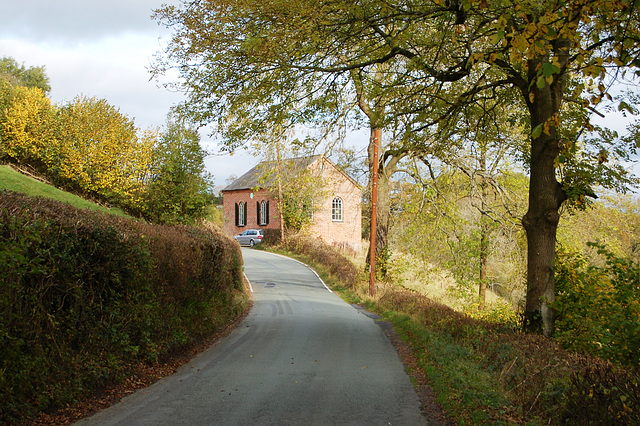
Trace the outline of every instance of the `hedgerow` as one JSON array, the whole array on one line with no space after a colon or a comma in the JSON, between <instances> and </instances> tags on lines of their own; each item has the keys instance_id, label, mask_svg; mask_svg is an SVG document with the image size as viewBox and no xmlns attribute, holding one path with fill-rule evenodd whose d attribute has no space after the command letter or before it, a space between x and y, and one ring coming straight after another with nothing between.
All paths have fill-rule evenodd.
<instances>
[{"instance_id":1,"label":"hedgerow","mask_svg":"<svg viewBox=\"0 0 640 426\"><path fill-rule=\"evenodd\" d=\"M3 191L0 195L0 339L0 423L26 419L40 412L54 409L116 382L126 376L137 362L154 363L193 344L243 312L247 305L241 269L241 254L237 245L212 227L207 229L182 226L157 226L134 220L75 208L65 203Z\"/></svg>"},{"instance_id":2,"label":"hedgerow","mask_svg":"<svg viewBox=\"0 0 640 426\"><path fill-rule=\"evenodd\" d=\"M299 254L303 255L315 263L319 263L328 268L329 272L335 276L339 277L343 285L347 287L354 287L358 281L360 275L357 268L337 249L328 245L319 239L309 237L301 234L289 237L286 241L280 244L280 248Z\"/></svg>"}]
</instances>

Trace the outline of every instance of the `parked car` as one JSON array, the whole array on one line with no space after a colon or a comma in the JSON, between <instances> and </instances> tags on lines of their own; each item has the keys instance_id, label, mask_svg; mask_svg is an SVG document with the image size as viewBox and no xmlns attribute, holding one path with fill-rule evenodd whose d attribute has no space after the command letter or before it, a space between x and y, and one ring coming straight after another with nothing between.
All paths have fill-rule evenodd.
<instances>
[{"instance_id":1,"label":"parked car","mask_svg":"<svg viewBox=\"0 0 640 426\"><path fill-rule=\"evenodd\" d=\"M241 245L246 245L252 247L256 244L261 243L264 237L263 231L258 229L249 229L234 237Z\"/></svg>"}]
</instances>

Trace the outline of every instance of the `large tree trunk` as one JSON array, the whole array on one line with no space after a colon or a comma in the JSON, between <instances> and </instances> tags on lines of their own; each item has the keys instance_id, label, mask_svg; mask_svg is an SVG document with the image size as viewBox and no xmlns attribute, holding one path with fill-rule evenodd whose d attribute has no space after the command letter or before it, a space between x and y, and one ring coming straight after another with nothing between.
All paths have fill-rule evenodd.
<instances>
[{"instance_id":1,"label":"large tree trunk","mask_svg":"<svg viewBox=\"0 0 640 426\"><path fill-rule=\"evenodd\" d=\"M488 209L486 202L488 195L487 168L486 149L486 145L481 144L480 149L479 178L480 194L481 198L480 219L479 223L480 229L479 259L480 263L480 278L478 295L480 300L479 306L480 310L485 308L486 300L487 280L489 248L489 238L490 226L489 219L486 213Z\"/></svg>"},{"instance_id":2,"label":"large tree trunk","mask_svg":"<svg viewBox=\"0 0 640 426\"><path fill-rule=\"evenodd\" d=\"M528 245L527 286L524 326L525 331L543 332L547 336L551 336L554 331L555 312L551 306L555 299L554 269L556 234L559 218L559 209L566 198L566 194L557 180L554 162L560 152L560 146L553 118L560 110L563 84L556 82L556 84L539 89L535 87L532 90L535 101L529 103L532 130L541 125L544 130L539 133L535 132L531 144L529 203L528 211L525 215L522 222L526 232Z\"/></svg>"},{"instance_id":3,"label":"large tree trunk","mask_svg":"<svg viewBox=\"0 0 640 426\"><path fill-rule=\"evenodd\" d=\"M527 289L524 324L525 330L538 332L542 330L546 336L551 336L554 330L555 312L550 305L555 299L554 269L556 234L559 218L558 211L565 197L560 185L555 178L552 155L547 152L538 153L539 157L531 163L531 169L529 199L529 209L523 219L523 225L526 231L528 246L527 261ZM539 144L545 144L558 143L553 138L543 137L544 141L534 141Z\"/></svg>"}]
</instances>

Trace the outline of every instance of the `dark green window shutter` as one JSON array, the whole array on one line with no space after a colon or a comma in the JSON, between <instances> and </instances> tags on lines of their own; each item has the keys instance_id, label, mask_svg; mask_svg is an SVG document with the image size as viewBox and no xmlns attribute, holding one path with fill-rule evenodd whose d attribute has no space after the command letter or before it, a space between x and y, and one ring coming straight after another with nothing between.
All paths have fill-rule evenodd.
<instances>
[{"instance_id":1,"label":"dark green window shutter","mask_svg":"<svg viewBox=\"0 0 640 426\"><path fill-rule=\"evenodd\" d=\"M257 225L262 225L261 221L261 217L260 202L258 201L256 201L256 210L257 214L256 217L256 221Z\"/></svg>"}]
</instances>

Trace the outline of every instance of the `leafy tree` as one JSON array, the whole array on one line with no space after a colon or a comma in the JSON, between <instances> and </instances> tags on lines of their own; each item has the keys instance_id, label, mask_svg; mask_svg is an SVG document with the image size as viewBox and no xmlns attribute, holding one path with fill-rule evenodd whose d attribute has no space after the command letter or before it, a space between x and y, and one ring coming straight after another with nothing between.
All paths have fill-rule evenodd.
<instances>
[{"instance_id":1,"label":"leafy tree","mask_svg":"<svg viewBox=\"0 0 640 426\"><path fill-rule=\"evenodd\" d=\"M468 182L464 189L469 207L477 212L472 219L466 219L473 225L470 231L472 252L478 264L473 270L477 271L474 281L478 282L480 306L484 307L488 278L488 264L494 234L512 235L514 228L518 228L517 217L524 212L518 191L506 177L514 173L512 163L523 143L522 138L516 127L508 124L517 122L517 114L507 108L508 102L503 98L499 97L495 99L484 99L466 107L456 131L451 137L465 139L460 148L455 148L455 144L444 155L440 155L440 160L464 175ZM458 200L465 196L461 193L456 195Z\"/></svg>"},{"instance_id":2,"label":"leafy tree","mask_svg":"<svg viewBox=\"0 0 640 426\"><path fill-rule=\"evenodd\" d=\"M405 169L408 173L392 197L397 208L395 224L392 229L393 242L437 267L451 272L459 286L474 304L486 293L486 285L490 282L498 285L499 295L519 303L524 295L522 286L525 271L521 266L524 262L524 252L521 247L522 229L513 219L514 215L523 213L526 194L526 180L523 174L504 164L492 173L484 175L491 189L482 194L483 180L477 175L484 172L471 164L472 156L461 151L457 161L447 165L441 161L425 158L422 164L416 160L411 166Z\"/></svg>"},{"instance_id":3,"label":"leafy tree","mask_svg":"<svg viewBox=\"0 0 640 426\"><path fill-rule=\"evenodd\" d=\"M58 143L55 132L57 124L56 113L57 109L39 88L31 88L24 86L14 86L0 78L0 156L8 158L19 163L28 164L43 172L55 162L58 156Z\"/></svg>"},{"instance_id":4,"label":"leafy tree","mask_svg":"<svg viewBox=\"0 0 640 426\"><path fill-rule=\"evenodd\" d=\"M33 67L27 68L24 64L20 65L16 60L10 57L3 57L0 61L0 80L5 80L15 86L23 86L31 88L39 88L47 95L51 90L49 77L46 75L45 66Z\"/></svg>"},{"instance_id":5,"label":"leafy tree","mask_svg":"<svg viewBox=\"0 0 640 426\"><path fill-rule=\"evenodd\" d=\"M153 170L146 192L146 207L145 216L153 221L163 223L189 223L196 219L203 217L206 213L206 207L211 204L210 187L210 176L205 170L204 159L207 153L200 147L200 136L196 129L187 126L178 120L169 118L167 122L166 128L154 150Z\"/></svg>"},{"instance_id":6,"label":"leafy tree","mask_svg":"<svg viewBox=\"0 0 640 426\"><path fill-rule=\"evenodd\" d=\"M167 61L157 69L175 63L182 73L190 97L188 103L196 120L209 123L215 119L229 141L237 143L272 121L330 123L345 115L343 98L352 92L348 77L355 70L369 70L377 64L386 64L398 83L406 87L396 109L415 133L442 128L443 124L454 123L466 106L503 90L514 92L513 107L522 111L522 125L531 142L523 157L529 172L529 209L523 218L528 243L527 300L525 310L525 328L553 334L555 316L550 304L555 298L553 271L559 211L565 200L579 200L594 190L578 181L583 175L575 172L566 180L559 171L560 164L571 163L574 170L600 170L589 182L623 189L633 182L615 164L615 158L626 159L631 148L614 149L604 144L596 155L579 144L584 129L589 130L588 113L607 97L607 87L618 74L607 71L640 67L639 9L636 0L553 0L514 2L503 0L446 0L389 2L377 0L331 0L327 1L295 0L276 2L221 0L203 3L184 2L184 8L166 7L157 15L176 29L173 44L167 47Z\"/></svg>"},{"instance_id":7,"label":"leafy tree","mask_svg":"<svg viewBox=\"0 0 640 426\"><path fill-rule=\"evenodd\" d=\"M291 178L287 178L283 181L287 183L283 186L282 197L281 212L287 235L290 233L305 232L312 221L314 212L315 200L317 200L317 194L322 190L318 188L318 177L309 171L304 171ZM292 185L293 181L297 184ZM278 195L275 199L279 199Z\"/></svg>"},{"instance_id":8,"label":"leafy tree","mask_svg":"<svg viewBox=\"0 0 640 426\"><path fill-rule=\"evenodd\" d=\"M126 208L136 210L141 208L143 188L147 179L152 157L152 149L157 137L154 131L139 132L132 120L104 100L79 96L59 110L59 160L51 170L62 184L88 195L96 196L105 201L113 202Z\"/></svg>"}]
</instances>

